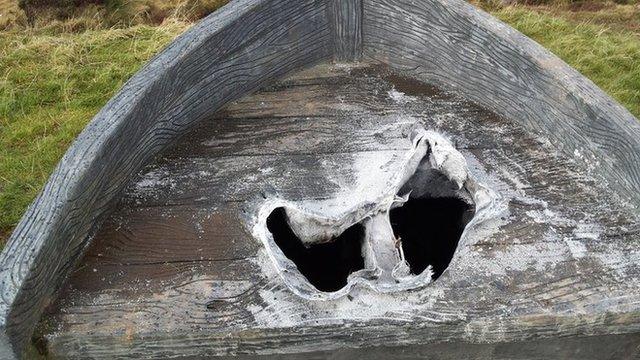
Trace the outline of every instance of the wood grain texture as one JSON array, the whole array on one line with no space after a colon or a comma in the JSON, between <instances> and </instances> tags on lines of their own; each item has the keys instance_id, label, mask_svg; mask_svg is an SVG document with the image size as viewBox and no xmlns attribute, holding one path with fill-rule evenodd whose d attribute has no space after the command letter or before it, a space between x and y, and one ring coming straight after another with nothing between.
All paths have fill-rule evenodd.
<instances>
[{"instance_id":1,"label":"wood grain texture","mask_svg":"<svg viewBox=\"0 0 640 360\"><path fill-rule=\"evenodd\" d=\"M369 0L364 2L363 40L366 57L389 64L395 68L409 71L413 76L458 93L517 122L533 133L549 137L564 153L583 163L589 171L599 174L603 180L633 201L640 208L640 122L590 81L532 40L487 14L460 0Z\"/></svg>"},{"instance_id":2,"label":"wood grain texture","mask_svg":"<svg viewBox=\"0 0 640 360\"><path fill-rule=\"evenodd\" d=\"M362 12L363 0L333 0L332 4L330 17L332 18L332 28L334 32L335 49L334 56L337 61L356 61L360 59L362 55Z\"/></svg>"},{"instance_id":3,"label":"wood grain texture","mask_svg":"<svg viewBox=\"0 0 640 360\"><path fill-rule=\"evenodd\" d=\"M38 333L52 358L138 358L199 357L239 355L248 358L402 358L541 359L556 355L566 359L638 357L640 325L640 223L630 204L626 204L615 191L585 172L581 164L555 150L553 144L526 131L514 121L496 115L453 94L444 93L377 65L321 65L297 74L259 92L227 105L223 111L201 124L142 170L127 188L116 211L106 221L57 302L43 318ZM356 288L349 296L329 301L304 300L291 292L264 256L262 244L250 234L250 219L264 198L275 194L291 201L321 200L356 186L360 168L390 161L407 149L406 135L416 123L449 135L466 157L474 177L502 195L505 209L460 246L452 264L436 282L413 291L382 294L363 288Z\"/></svg>"},{"instance_id":4,"label":"wood grain texture","mask_svg":"<svg viewBox=\"0 0 640 360\"><path fill-rule=\"evenodd\" d=\"M41 193L28 210L15 230L0 257L0 324L2 344L12 343L13 349L3 348L7 355L20 352L47 302L82 252L112 203L133 174L154 155L195 123L210 116L224 104L271 82L288 73L330 57L333 49L325 2L314 0L241 0L233 2L203 21L181 36L124 85L122 89L96 116L79 136L60 162Z\"/></svg>"}]
</instances>

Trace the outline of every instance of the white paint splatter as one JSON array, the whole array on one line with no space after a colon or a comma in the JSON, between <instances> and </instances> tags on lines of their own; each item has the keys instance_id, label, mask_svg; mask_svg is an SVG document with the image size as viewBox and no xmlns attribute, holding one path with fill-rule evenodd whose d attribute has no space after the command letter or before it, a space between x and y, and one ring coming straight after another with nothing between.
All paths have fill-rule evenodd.
<instances>
[{"instance_id":1,"label":"white paint splatter","mask_svg":"<svg viewBox=\"0 0 640 360\"><path fill-rule=\"evenodd\" d=\"M411 96L405 94L405 93L395 90L397 89L393 89L389 91L388 92L388 96L395 102L399 104L404 104L418 100L416 99L418 98Z\"/></svg>"}]
</instances>

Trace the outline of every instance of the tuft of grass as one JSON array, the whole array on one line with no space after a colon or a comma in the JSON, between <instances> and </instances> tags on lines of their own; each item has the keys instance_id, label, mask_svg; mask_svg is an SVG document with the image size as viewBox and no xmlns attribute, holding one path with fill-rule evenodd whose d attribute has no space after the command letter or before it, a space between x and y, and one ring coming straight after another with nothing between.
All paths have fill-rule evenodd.
<instances>
[{"instance_id":1,"label":"tuft of grass","mask_svg":"<svg viewBox=\"0 0 640 360\"><path fill-rule=\"evenodd\" d=\"M0 0L0 31L15 25L21 24L23 25L27 23L26 16L24 12L19 6L17 0Z\"/></svg>"},{"instance_id":2,"label":"tuft of grass","mask_svg":"<svg viewBox=\"0 0 640 360\"><path fill-rule=\"evenodd\" d=\"M633 113L636 117L640 117L640 34L629 31L613 29L607 25L584 22L575 22L561 17L557 17L518 6L511 6L495 11L494 15L538 42L590 79Z\"/></svg>"},{"instance_id":3,"label":"tuft of grass","mask_svg":"<svg viewBox=\"0 0 640 360\"><path fill-rule=\"evenodd\" d=\"M69 145L86 124L131 75L135 73L146 61L188 27L188 23L172 22L159 27L141 25L123 29L88 31L78 34L64 34L50 35L46 31L0 32L0 119L0 247L28 205L35 197Z\"/></svg>"},{"instance_id":4,"label":"tuft of grass","mask_svg":"<svg viewBox=\"0 0 640 360\"><path fill-rule=\"evenodd\" d=\"M41 30L46 29L50 32L79 32L89 30L106 29L116 27L123 28L142 24L153 25L159 25L166 21L196 21L208 15L230 0L0 0L0 30L6 29L19 30L37 29Z\"/></svg>"}]
</instances>

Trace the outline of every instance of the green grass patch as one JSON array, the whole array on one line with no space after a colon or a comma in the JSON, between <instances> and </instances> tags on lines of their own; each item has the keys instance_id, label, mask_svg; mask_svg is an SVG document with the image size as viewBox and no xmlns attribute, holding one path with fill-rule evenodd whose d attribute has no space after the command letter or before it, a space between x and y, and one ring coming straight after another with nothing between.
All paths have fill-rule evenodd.
<instances>
[{"instance_id":1,"label":"green grass patch","mask_svg":"<svg viewBox=\"0 0 640 360\"><path fill-rule=\"evenodd\" d=\"M521 7L506 7L492 13L496 16L538 42L590 79L611 96L632 112L636 117L640 117L640 35L632 31L614 29L606 25L587 22L574 22L570 20L537 12Z\"/></svg>"},{"instance_id":2,"label":"green grass patch","mask_svg":"<svg viewBox=\"0 0 640 360\"><path fill-rule=\"evenodd\" d=\"M0 238L0 247L28 205L34 198L69 145L86 124L113 95L131 75L135 73L145 62L185 29L188 24L175 22L158 27L139 26L123 29L89 31L78 34L58 34L54 36L36 31L22 32L0 32L0 119Z\"/></svg>"}]
</instances>

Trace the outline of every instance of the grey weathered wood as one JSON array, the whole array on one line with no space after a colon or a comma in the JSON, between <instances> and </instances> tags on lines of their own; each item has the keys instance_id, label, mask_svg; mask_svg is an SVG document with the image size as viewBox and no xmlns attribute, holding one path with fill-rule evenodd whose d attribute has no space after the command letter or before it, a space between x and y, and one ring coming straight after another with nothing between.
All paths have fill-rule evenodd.
<instances>
[{"instance_id":1,"label":"grey weathered wood","mask_svg":"<svg viewBox=\"0 0 640 360\"><path fill-rule=\"evenodd\" d=\"M332 0L332 28L335 33L335 51L334 55L337 60L342 61L351 61L360 60L362 53L362 12L363 0Z\"/></svg>"},{"instance_id":2,"label":"grey weathered wood","mask_svg":"<svg viewBox=\"0 0 640 360\"><path fill-rule=\"evenodd\" d=\"M535 133L547 136L566 154L583 163L587 169L598 174L614 188L640 205L640 122L624 108L574 69L527 37L464 1L458 0L369 0L364 2L363 39L366 57L389 64L395 68L405 70L418 78L456 92L519 123Z\"/></svg>"},{"instance_id":3,"label":"grey weathered wood","mask_svg":"<svg viewBox=\"0 0 640 360\"><path fill-rule=\"evenodd\" d=\"M312 0L242 0L232 2L182 35L131 79L88 125L64 156L40 194L23 217L0 256L1 297L0 302L0 324L2 343L12 343L13 350L3 348L8 354L22 349L45 305L87 244L111 202L141 165L193 124L209 116L226 103L273 81L283 75L330 57L333 52L325 2Z\"/></svg>"},{"instance_id":4,"label":"grey weathered wood","mask_svg":"<svg viewBox=\"0 0 640 360\"><path fill-rule=\"evenodd\" d=\"M314 334L295 337L297 331L279 330L275 333L309 341L307 351L338 346L383 345L416 341L519 341L528 336L627 333L637 331L637 269L629 267L637 262L638 221L629 212L637 214L640 200L640 126L634 117L574 70L530 40L486 14L459 0L396 1L376 0L240 0L231 3L184 34L134 76L85 129L61 161L42 192L29 208L0 256L0 355L10 358L21 351L45 305L54 299L56 291L90 242L114 202L135 173L167 145L226 104L297 70L328 59L355 60L363 52L367 60L386 63L413 76L465 96L519 124L521 129L489 117L480 122L461 120L446 124L447 115L426 106L412 116L452 132L470 156L479 158L483 168L499 172L498 189L513 180L518 190L541 201L536 208L516 197L509 202L515 219L526 219L526 226L516 220L505 227L511 236L481 240L470 249L494 249L493 239L508 250L482 261L504 266L503 257L516 257L520 248L533 244L549 258L555 245L570 252L572 243L538 242L550 234L561 234L594 253L574 259L556 259L557 272L567 276L533 284L520 272L497 283L476 268L466 275L478 277L426 317L447 323L445 328L431 322L401 329L409 339L397 337L398 328L374 321L354 325L353 332L346 335L336 323L306 328ZM169 355L200 351L202 345L215 344L203 352L256 353L275 348L268 333L237 332L242 346L219 335L236 322L196 322L194 328L205 325L216 331L199 337L188 332L177 319L168 326L177 331L165 336L166 328L145 328L154 335L132 336L129 345L91 332L109 331L82 317L85 304L80 300L70 314L84 322L89 335L76 337L79 328L68 329L56 338L51 349L108 356L120 353ZM371 116L393 115L412 107L411 102L399 105L372 95L363 99L346 90L342 99L324 97L327 106L343 111L366 109ZM219 166L228 160L255 165L268 158L246 150L254 145L245 143L244 151L233 146L195 147L201 158L216 157ZM234 200L219 186L210 188L211 199L181 197L181 192L166 191L160 199L168 206L206 206L229 197L229 204L248 203L248 191ZM130 302L114 312L143 319L181 306L201 312L200 304L187 304L188 294L168 292L170 302L152 311ZM477 315L507 316L495 308L502 294L486 284L519 288L526 283L525 295L511 299L513 312L534 317L509 317L485 326ZM391 145L402 137L382 133L369 133L379 144L358 135L340 151L354 155ZM296 126L314 98L307 94L279 107L264 93L275 109L290 116L288 120L274 116L282 127ZM320 196L317 192L331 192L320 179L313 179L298 188L275 183L286 196ZM508 128L513 144L528 139L519 153L497 139L498 150L486 145L500 137L489 125ZM310 160L288 143L271 154L288 154L289 166L308 166ZM579 238L582 219L594 222L602 229L597 242ZM323 81L336 77L316 73L298 80L318 83L320 94L332 94ZM330 139L345 132L333 129L324 146L306 142L307 148L324 152L341 144ZM530 133L548 138L566 157L550 154ZM183 185L189 184L177 161L164 167ZM149 200L149 206L156 206L142 190L137 199L128 192L122 206ZM251 283L252 289L287 291L273 278L267 285ZM556 224L543 216L550 207L570 220ZM295 303L296 314L312 313L319 317L323 309ZM468 308L463 296L492 296ZM262 271L240 259L239 272ZM138 322L113 315L113 326ZM267 133L245 137L261 143L272 136ZM483 118L482 111L465 108L466 116ZM337 126L336 118L319 111L316 115ZM280 344L285 351L300 351L293 342ZM247 114L258 110L244 105L236 109ZM216 162L196 161L194 166L213 166ZM251 297L241 304L265 305ZM371 338L370 329L380 329L379 338ZM206 278L193 286L212 286ZM392 119L383 116L379 121L392 125ZM579 194L560 199L552 194ZM541 215L543 225L530 222ZM266 146L258 146L255 150L269 152ZM336 164L339 153L327 161ZM299 136L316 136L299 130ZM480 255L470 250L474 262ZM477 329L483 336L468 335ZM437 285L426 292L443 290ZM192 187L192 195L204 190ZM352 340L335 341L344 335ZM238 171L238 179L249 173ZM107 309L118 304L101 304ZM176 336L185 342L176 345ZM322 134L323 125L314 128ZM623 259L610 259L610 253Z\"/></svg>"},{"instance_id":5,"label":"grey weathered wood","mask_svg":"<svg viewBox=\"0 0 640 360\"><path fill-rule=\"evenodd\" d=\"M640 224L631 206L574 161L512 121L501 117L450 94L442 93L380 67L319 65L253 95L232 103L210 121L205 121L141 171L99 233L57 302L43 319L39 332L53 357L140 358L225 355L325 358L331 356L354 358L376 357L491 358L605 357L634 358L640 343L640 273L636 265L640 259ZM357 159L393 158L389 154L406 150L403 137L414 121L450 135L470 161L474 175L502 195L506 211L469 242L462 244L453 263L441 278L423 289L383 295L360 290L333 301L308 301L291 293L261 254L262 245L248 232L246 214L254 214L262 196L275 193L292 201L325 198L354 183Z\"/></svg>"}]
</instances>

